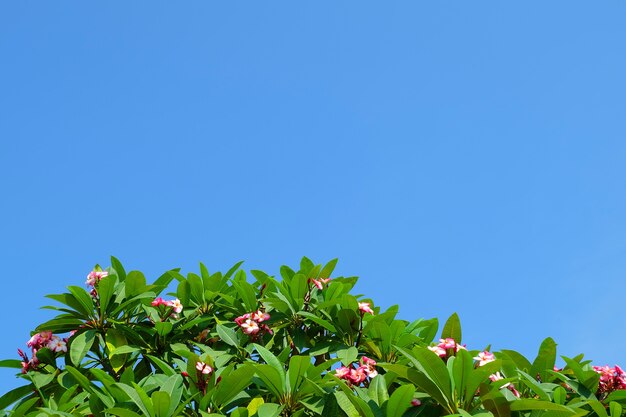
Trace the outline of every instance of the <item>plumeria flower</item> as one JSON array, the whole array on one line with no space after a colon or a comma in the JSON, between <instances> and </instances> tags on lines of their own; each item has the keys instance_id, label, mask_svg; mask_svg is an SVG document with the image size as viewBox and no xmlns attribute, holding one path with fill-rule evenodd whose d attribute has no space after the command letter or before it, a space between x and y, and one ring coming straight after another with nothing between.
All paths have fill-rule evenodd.
<instances>
[{"instance_id":1,"label":"plumeria flower","mask_svg":"<svg viewBox=\"0 0 626 417\"><path fill-rule=\"evenodd\" d=\"M260 329L258 323L250 319L248 319L240 325L240 326L246 334L254 334L258 333Z\"/></svg>"},{"instance_id":2,"label":"plumeria flower","mask_svg":"<svg viewBox=\"0 0 626 417\"><path fill-rule=\"evenodd\" d=\"M173 308L174 312L178 314L182 312L183 308L183 307L179 299L173 299L175 300L168 301L167 304L169 307Z\"/></svg>"},{"instance_id":3,"label":"plumeria flower","mask_svg":"<svg viewBox=\"0 0 626 417\"><path fill-rule=\"evenodd\" d=\"M213 368L212 368L207 364L203 362L199 361L196 364L196 369L201 373L207 375L211 374L213 372Z\"/></svg>"},{"instance_id":4,"label":"plumeria flower","mask_svg":"<svg viewBox=\"0 0 626 417\"><path fill-rule=\"evenodd\" d=\"M241 324L245 322L246 320L250 319L251 315L248 313L238 317L234 320L237 324L241 326Z\"/></svg>"},{"instance_id":5,"label":"plumeria flower","mask_svg":"<svg viewBox=\"0 0 626 417\"><path fill-rule=\"evenodd\" d=\"M495 361L495 357L493 353L487 351L483 351L483 352L478 353L478 355L472 359L479 361L478 362L478 366L482 366L490 362L491 362Z\"/></svg>"},{"instance_id":6,"label":"plumeria flower","mask_svg":"<svg viewBox=\"0 0 626 417\"><path fill-rule=\"evenodd\" d=\"M364 355L361 359L361 366L369 378L373 378L378 375L378 373L376 369L376 366L377 362L365 356Z\"/></svg>"},{"instance_id":7,"label":"plumeria flower","mask_svg":"<svg viewBox=\"0 0 626 417\"><path fill-rule=\"evenodd\" d=\"M322 278L318 279L311 279L311 280L316 287L320 290L323 290L325 284L328 284L331 280L331 278Z\"/></svg>"},{"instance_id":8,"label":"plumeria flower","mask_svg":"<svg viewBox=\"0 0 626 417\"><path fill-rule=\"evenodd\" d=\"M250 318L258 323L269 320L270 319L270 315L260 310L258 310L250 315Z\"/></svg>"},{"instance_id":9,"label":"plumeria flower","mask_svg":"<svg viewBox=\"0 0 626 417\"><path fill-rule=\"evenodd\" d=\"M165 305L167 303L160 297L156 297L151 303L152 306L157 307L161 305Z\"/></svg>"},{"instance_id":10,"label":"plumeria flower","mask_svg":"<svg viewBox=\"0 0 626 417\"><path fill-rule=\"evenodd\" d=\"M67 352L67 347L66 342L59 337L57 336L53 336L53 338L48 342L47 347L54 352Z\"/></svg>"},{"instance_id":11,"label":"plumeria flower","mask_svg":"<svg viewBox=\"0 0 626 417\"><path fill-rule=\"evenodd\" d=\"M360 368L354 369L354 368L350 370L350 375L349 375L351 382L357 385L361 383L366 379L366 375L365 371L362 367L358 367Z\"/></svg>"},{"instance_id":12,"label":"plumeria flower","mask_svg":"<svg viewBox=\"0 0 626 417\"><path fill-rule=\"evenodd\" d=\"M26 343L28 347L32 348L34 350L40 349L42 347L46 346L48 342L52 339L53 336L51 331L42 331L32 336L27 343Z\"/></svg>"},{"instance_id":13,"label":"plumeria flower","mask_svg":"<svg viewBox=\"0 0 626 417\"><path fill-rule=\"evenodd\" d=\"M86 284L93 287L99 281L103 278L109 275L107 271L99 271L93 270L95 271L92 271L88 274Z\"/></svg>"},{"instance_id":14,"label":"plumeria flower","mask_svg":"<svg viewBox=\"0 0 626 417\"><path fill-rule=\"evenodd\" d=\"M359 302L358 305L358 307L362 314L366 313L373 314L374 314L374 311L371 309L370 304L369 302Z\"/></svg>"},{"instance_id":15,"label":"plumeria flower","mask_svg":"<svg viewBox=\"0 0 626 417\"><path fill-rule=\"evenodd\" d=\"M439 344L439 346L443 348L444 349L455 349L457 344L455 340L452 338L448 338L444 339L440 339Z\"/></svg>"},{"instance_id":16,"label":"plumeria flower","mask_svg":"<svg viewBox=\"0 0 626 417\"><path fill-rule=\"evenodd\" d=\"M445 357L447 354L446 350L437 345L438 346L429 346L428 349L432 351L436 354L441 357Z\"/></svg>"},{"instance_id":17,"label":"plumeria flower","mask_svg":"<svg viewBox=\"0 0 626 417\"><path fill-rule=\"evenodd\" d=\"M335 375L337 378L344 379L350 374L350 368L343 366L341 367L336 369L335 371Z\"/></svg>"}]
</instances>

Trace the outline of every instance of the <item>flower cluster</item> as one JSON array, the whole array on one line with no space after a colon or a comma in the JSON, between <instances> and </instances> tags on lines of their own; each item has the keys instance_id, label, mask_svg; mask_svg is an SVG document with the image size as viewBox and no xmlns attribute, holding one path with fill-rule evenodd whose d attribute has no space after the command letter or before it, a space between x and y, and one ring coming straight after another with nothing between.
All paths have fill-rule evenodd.
<instances>
[{"instance_id":1,"label":"flower cluster","mask_svg":"<svg viewBox=\"0 0 626 417\"><path fill-rule=\"evenodd\" d=\"M247 313L243 315L238 317L234 320L240 328L242 328L243 332L249 335L256 335L260 333L266 332L272 334L271 328L265 324L259 324L270 319L270 315L267 313L260 310L251 313Z\"/></svg>"},{"instance_id":2,"label":"flower cluster","mask_svg":"<svg viewBox=\"0 0 626 417\"><path fill-rule=\"evenodd\" d=\"M325 285L330 283L331 279L332 278L320 278L318 279L309 279L309 282L312 282L319 290L323 290L324 286Z\"/></svg>"},{"instance_id":3,"label":"flower cluster","mask_svg":"<svg viewBox=\"0 0 626 417\"><path fill-rule=\"evenodd\" d=\"M593 366L594 371L600 374L600 380L598 389L598 393L602 394L611 392L620 389L626 389L626 373L618 366L616 364L614 368L607 366L600 367L598 366Z\"/></svg>"},{"instance_id":4,"label":"flower cluster","mask_svg":"<svg viewBox=\"0 0 626 417\"><path fill-rule=\"evenodd\" d=\"M32 358L29 360L27 355L20 349L18 349L18 353L22 360L22 373L26 373L30 370L37 368L39 361L36 355L37 351L42 348L47 348L56 353L63 352L67 352L67 339L62 339L61 337L54 335L49 331L42 331L32 336L26 344L32 351Z\"/></svg>"},{"instance_id":5,"label":"flower cluster","mask_svg":"<svg viewBox=\"0 0 626 417\"><path fill-rule=\"evenodd\" d=\"M349 367L343 366L335 370L335 376L346 381L352 385L359 385L366 380L367 377L374 378L378 373L376 369L376 361L373 360L363 355L357 368L355 363L354 365Z\"/></svg>"},{"instance_id":6,"label":"flower cluster","mask_svg":"<svg viewBox=\"0 0 626 417\"><path fill-rule=\"evenodd\" d=\"M182 312L183 308L183 307L179 299L169 300L165 300L160 297L157 297L151 304L152 306L157 307L162 305L166 307L171 307L174 313L178 314Z\"/></svg>"},{"instance_id":7,"label":"flower cluster","mask_svg":"<svg viewBox=\"0 0 626 417\"><path fill-rule=\"evenodd\" d=\"M438 344L434 346L429 346L428 349L432 351L444 359L448 354L452 355L460 350L466 350L465 345L461 345L452 338L447 338L443 339L440 339Z\"/></svg>"}]
</instances>

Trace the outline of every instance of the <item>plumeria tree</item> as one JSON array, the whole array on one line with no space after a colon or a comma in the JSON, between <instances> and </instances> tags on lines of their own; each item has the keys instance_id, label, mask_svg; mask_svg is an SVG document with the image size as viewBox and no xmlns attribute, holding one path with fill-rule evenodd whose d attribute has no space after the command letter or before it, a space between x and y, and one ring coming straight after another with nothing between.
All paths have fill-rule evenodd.
<instances>
[{"instance_id":1,"label":"plumeria tree","mask_svg":"<svg viewBox=\"0 0 626 417\"><path fill-rule=\"evenodd\" d=\"M181 274L179 270L169 270L150 284L140 271L126 272L121 263L112 257L110 267L104 270L97 266L88 275L85 286L68 286L68 292L47 296L58 304L46 307L58 312L57 316L35 328L26 344L27 350L18 349L18 358L0 361L1 366L15 368L24 385L0 396L0 408L9 416L115 416L128 417L211 416L226 415L244 417L312 416L385 417L435 416L486 417L620 417L626 398L626 374L618 367L595 367L581 355L573 358L563 357L565 368L556 368L556 343L550 338L544 340L532 361L513 350L472 349L463 344L459 317L454 313L439 331L438 319L398 320L396 305L382 312L372 300L350 294L358 278L332 276L336 260L319 265L304 257L297 269L281 266L279 279L255 269L247 273L237 264L225 273L211 272L201 263L199 273Z\"/></svg>"}]
</instances>

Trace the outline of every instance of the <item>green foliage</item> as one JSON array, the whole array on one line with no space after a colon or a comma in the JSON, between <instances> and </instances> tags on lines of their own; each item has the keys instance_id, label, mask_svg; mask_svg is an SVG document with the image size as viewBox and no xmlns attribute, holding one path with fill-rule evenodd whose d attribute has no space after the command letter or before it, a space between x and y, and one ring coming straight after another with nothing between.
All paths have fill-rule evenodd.
<instances>
[{"instance_id":1,"label":"green foliage","mask_svg":"<svg viewBox=\"0 0 626 417\"><path fill-rule=\"evenodd\" d=\"M36 328L29 343L32 355L0 361L0 366L23 369L18 375L26 384L0 396L0 413L10 416L116 416L125 417L216 416L263 417L294 416L402 417L420 416L533 417L622 417L626 397L620 368L600 371L582 357L564 358L566 368L555 371L556 344L550 337L543 341L533 362L511 349L493 353L468 350L461 344L461 321L456 313L446 320L437 343L438 319L408 321L397 319L398 306L382 311L370 301L351 294L357 277L331 277L338 260L319 265L304 257L297 271L287 266L280 267L280 280L256 269L246 273L239 262L225 273L211 272L201 263L199 273L181 274L178 269L168 271L151 283L138 271L126 272L120 261L112 257L110 267L104 271L98 266L89 274L88 289L70 285L66 293L49 295L58 305L45 307L59 314Z\"/></svg>"}]
</instances>

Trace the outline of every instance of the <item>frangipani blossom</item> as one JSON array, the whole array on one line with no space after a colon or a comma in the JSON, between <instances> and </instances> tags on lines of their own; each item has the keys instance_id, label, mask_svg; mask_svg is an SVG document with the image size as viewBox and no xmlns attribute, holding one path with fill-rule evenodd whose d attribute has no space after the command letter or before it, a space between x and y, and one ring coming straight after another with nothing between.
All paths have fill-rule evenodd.
<instances>
[{"instance_id":1,"label":"frangipani blossom","mask_svg":"<svg viewBox=\"0 0 626 417\"><path fill-rule=\"evenodd\" d=\"M57 336L53 336L51 340L48 342L47 347L54 352L67 352L67 347L66 342L59 337Z\"/></svg>"},{"instance_id":2,"label":"frangipani blossom","mask_svg":"<svg viewBox=\"0 0 626 417\"><path fill-rule=\"evenodd\" d=\"M213 368L212 368L207 364L203 362L199 361L196 364L196 369L201 373L205 375L208 375L212 373L213 372Z\"/></svg>"},{"instance_id":3,"label":"frangipani blossom","mask_svg":"<svg viewBox=\"0 0 626 417\"><path fill-rule=\"evenodd\" d=\"M175 299L167 302L169 307L173 308L174 312L177 313L177 314L182 312L183 308L183 307L179 299Z\"/></svg>"},{"instance_id":4,"label":"frangipani blossom","mask_svg":"<svg viewBox=\"0 0 626 417\"><path fill-rule=\"evenodd\" d=\"M267 313L260 310L256 310L258 311L251 313L250 318L258 323L269 320L271 316Z\"/></svg>"},{"instance_id":5,"label":"frangipani blossom","mask_svg":"<svg viewBox=\"0 0 626 417\"><path fill-rule=\"evenodd\" d=\"M446 350L437 345L438 346L428 346L428 349L432 351L436 354L441 357L445 357L447 354Z\"/></svg>"},{"instance_id":6,"label":"frangipani blossom","mask_svg":"<svg viewBox=\"0 0 626 417\"><path fill-rule=\"evenodd\" d=\"M370 306L370 303L368 302L359 302L358 305L358 307L362 314L366 313L373 314L374 314L374 312Z\"/></svg>"},{"instance_id":7,"label":"frangipani blossom","mask_svg":"<svg viewBox=\"0 0 626 417\"><path fill-rule=\"evenodd\" d=\"M495 357L493 353L487 351L483 351L483 352L478 353L478 355L472 359L479 361L478 362L478 366L482 366L490 362L491 362L495 361Z\"/></svg>"},{"instance_id":8,"label":"frangipani blossom","mask_svg":"<svg viewBox=\"0 0 626 417\"><path fill-rule=\"evenodd\" d=\"M335 376L338 378L342 379L346 377L350 374L350 368L343 366L341 367L336 369L335 372Z\"/></svg>"},{"instance_id":9,"label":"frangipani blossom","mask_svg":"<svg viewBox=\"0 0 626 417\"><path fill-rule=\"evenodd\" d=\"M258 333L260 329L258 323L250 319L248 319L240 325L240 326L246 334L254 334Z\"/></svg>"},{"instance_id":10,"label":"frangipani blossom","mask_svg":"<svg viewBox=\"0 0 626 417\"><path fill-rule=\"evenodd\" d=\"M99 281L103 278L109 275L107 271L97 271L95 270L90 272L87 276L86 284L93 287Z\"/></svg>"},{"instance_id":11,"label":"frangipani blossom","mask_svg":"<svg viewBox=\"0 0 626 417\"><path fill-rule=\"evenodd\" d=\"M317 279L311 279L311 280L316 287L320 290L323 290L325 284L328 284L331 280L331 278L321 278Z\"/></svg>"}]
</instances>

